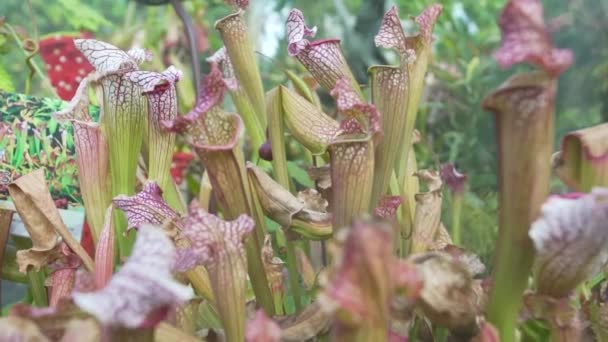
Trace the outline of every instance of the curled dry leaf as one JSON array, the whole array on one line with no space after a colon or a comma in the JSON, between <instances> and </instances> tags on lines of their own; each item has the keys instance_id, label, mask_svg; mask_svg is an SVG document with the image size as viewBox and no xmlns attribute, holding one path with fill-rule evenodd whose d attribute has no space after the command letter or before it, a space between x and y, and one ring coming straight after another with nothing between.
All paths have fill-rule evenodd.
<instances>
[{"instance_id":1,"label":"curled dry leaf","mask_svg":"<svg viewBox=\"0 0 608 342\"><path fill-rule=\"evenodd\" d=\"M304 209L305 206L303 202L299 200L263 171L252 163L248 162L247 167L249 178L255 189L264 213L283 227L290 227L292 223L292 219L294 215Z\"/></svg>"},{"instance_id":2,"label":"curled dry leaf","mask_svg":"<svg viewBox=\"0 0 608 342\"><path fill-rule=\"evenodd\" d=\"M424 287L421 292L419 300L420 307L424 313L433 323L447 328L453 333L460 336L474 336L476 327L475 320L479 308L477 307L478 299L474 289L474 282L469 272L464 266L447 255L442 253L432 252L414 255L410 259L416 266L423 279Z\"/></svg>"},{"instance_id":3,"label":"curled dry leaf","mask_svg":"<svg viewBox=\"0 0 608 342\"><path fill-rule=\"evenodd\" d=\"M453 244L451 237L448 232L446 228L442 222L440 222L440 226L435 236L433 243L430 247L430 251L441 250L448 246Z\"/></svg>"},{"instance_id":4,"label":"curled dry leaf","mask_svg":"<svg viewBox=\"0 0 608 342\"><path fill-rule=\"evenodd\" d=\"M60 241L60 237L56 234L54 226L63 224L57 210L52 210L49 217L42 216L40 212L24 213L30 215L25 215L22 219L26 224L26 228L35 227L30 234L34 246L33 251L49 251L56 247ZM33 182L40 182L44 183L44 172L41 168L33 173L20 178L9 186L9 190L12 190L11 195L15 202L17 209L26 207L26 204L20 204L24 201L28 200L27 195L20 188L24 185L31 188ZM53 204L51 208L56 208Z\"/></svg>"},{"instance_id":5,"label":"curled dry leaf","mask_svg":"<svg viewBox=\"0 0 608 342\"><path fill-rule=\"evenodd\" d=\"M0 318L0 340L5 341L22 341L43 342L50 341L40 330L35 323L25 318L12 316L9 316Z\"/></svg>"},{"instance_id":6,"label":"curled dry leaf","mask_svg":"<svg viewBox=\"0 0 608 342\"><path fill-rule=\"evenodd\" d=\"M247 163L247 169L250 182L253 186L260 202L263 212L285 229L289 228L302 235L312 239L321 239L329 237L332 231L330 215L325 210L327 203L316 190L310 189L300 193L297 198L275 181L263 171L251 163Z\"/></svg>"},{"instance_id":7,"label":"curled dry leaf","mask_svg":"<svg viewBox=\"0 0 608 342\"><path fill-rule=\"evenodd\" d=\"M297 198L300 202L304 204L305 209L311 210L313 211L325 213L327 212L328 202L317 190L313 189L306 189L297 193Z\"/></svg>"},{"instance_id":8,"label":"curled dry leaf","mask_svg":"<svg viewBox=\"0 0 608 342\"><path fill-rule=\"evenodd\" d=\"M471 252L459 247L454 245L448 244L448 245L438 250L451 256L455 260L459 262L469 271L472 276L475 276L481 274L486 270L485 266L477 255Z\"/></svg>"},{"instance_id":9,"label":"curled dry leaf","mask_svg":"<svg viewBox=\"0 0 608 342\"><path fill-rule=\"evenodd\" d=\"M91 318L85 319L75 319L68 322L65 328L65 331L60 341L61 342L79 342L77 341L96 342L101 341L101 332L100 328L98 324L95 320Z\"/></svg>"},{"instance_id":10,"label":"curled dry leaf","mask_svg":"<svg viewBox=\"0 0 608 342\"><path fill-rule=\"evenodd\" d=\"M419 193L415 195L416 203L416 210L414 218L413 234L412 239L412 252L415 253L427 251L433 244L438 231L441 226L440 218L441 214L442 195L441 190L442 183L438 173L436 171L422 170L416 173L419 179L427 184L428 191Z\"/></svg>"},{"instance_id":11,"label":"curled dry leaf","mask_svg":"<svg viewBox=\"0 0 608 342\"><path fill-rule=\"evenodd\" d=\"M270 235L266 235L264 239L264 244L262 248L262 259L269 283L270 287L272 293L283 293L283 261L279 257L275 256L274 251L272 245L272 239Z\"/></svg>"},{"instance_id":12,"label":"curled dry leaf","mask_svg":"<svg viewBox=\"0 0 608 342\"><path fill-rule=\"evenodd\" d=\"M331 178L329 165L326 165L318 167L311 167L306 171L311 179L316 182L318 188L324 191L331 189Z\"/></svg>"},{"instance_id":13,"label":"curled dry leaf","mask_svg":"<svg viewBox=\"0 0 608 342\"><path fill-rule=\"evenodd\" d=\"M106 287L95 292L83 293L77 292L73 294L74 301L80 308L96 317L103 325L121 327L136 328L144 324L149 317L157 317L159 312L167 312L166 309L186 301L193 297L192 289L181 284L174 280L171 271L175 250L174 245L158 226L143 225L139 228L133 252L119 272L115 274Z\"/></svg>"},{"instance_id":14,"label":"curled dry leaf","mask_svg":"<svg viewBox=\"0 0 608 342\"><path fill-rule=\"evenodd\" d=\"M289 316L277 319L282 330L282 340L288 342L297 342L312 339L319 335L328 329L330 324L330 318L321 308L317 302L316 302L309 305L299 313L294 316Z\"/></svg>"},{"instance_id":15,"label":"curled dry leaf","mask_svg":"<svg viewBox=\"0 0 608 342\"><path fill-rule=\"evenodd\" d=\"M80 244L73 237L63 222L51 196L45 181L43 168L22 176L9 185L9 192L14 202L16 208L32 240L33 247L27 250L19 251L17 257L20 271L25 272L30 265L37 270L58 256L56 252L60 241L65 242L81 259L90 272L93 268L93 262L90 257Z\"/></svg>"},{"instance_id":16,"label":"curled dry leaf","mask_svg":"<svg viewBox=\"0 0 608 342\"><path fill-rule=\"evenodd\" d=\"M313 240L329 238L333 232L333 228L331 222L331 214L327 212L328 203L318 191L314 189L307 189L298 193L297 198L304 204L304 208L299 212L295 214L294 219L293 230L306 237Z\"/></svg>"},{"instance_id":17,"label":"curled dry leaf","mask_svg":"<svg viewBox=\"0 0 608 342\"><path fill-rule=\"evenodd\" d=\"M529 234L534 244L536 251L536 275L538 283L538 293L559 298L566 296L581 282L600 272L602 267L608 262L608 233L606 229L606 223L608 219L608 188L596 188L589 194L584 194L577 198L566 198L552 197L543 205L541 215L532 225Z\"/></svg>"}]
</instances>

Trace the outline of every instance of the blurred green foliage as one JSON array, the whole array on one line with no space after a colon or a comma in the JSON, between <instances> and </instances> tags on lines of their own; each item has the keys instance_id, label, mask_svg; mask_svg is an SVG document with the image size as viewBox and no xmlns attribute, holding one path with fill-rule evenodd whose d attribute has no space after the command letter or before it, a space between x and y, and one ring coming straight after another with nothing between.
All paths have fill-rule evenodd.
<instances>
[{"instance_id":1,"label":"blurred green foliage","mask_svg":"<svg viewBox=\"0 0 608 342\"><path fill-rule=\"evenodd\" d=\"M438 163L455 162L460 170L469 175L469 190L465 197L463 215L464 243L488 261L495 237L497 205L495 141L492 117L481 109L481 102L486 94L506 79L514 70L500 70L491 56L500 44L500 33L496 23L505 0L435 0L445 7L435 30L435 52L428 79L429 83L417 124L424 140L416 149L421 168L436 167ZM54 32L86 30L121 47L127 47L135 42L153 51L156 56L150 68L162 68L167 60L181 68L189 75L187 54L183 44L180 24L170 6L146 6L127 0L113 1L110 7L105 0L65 0L55 1L31 0L32 16L25 0L5 0L0 2L0 14L25 37L43 36ZM288 0L262 1L251 0L252 8L248 11L252 35L260 47L273 38L278 46L274 55L259 58L267 86L286 80L282 70L286 68L301 70L295 61L287 56L283 36L272 31L284 32L282 25L289 8L298 7L304 12L309 24L319 26L318 37L340 37L355 73L363 84L368 65L395 61L390 53L374 48L372 40L385 10L392 4L398 4L402 19L416 14L433 1L425 0L336 0L332 1ZM586 0L544 0L547 20L558 46L572 49L576 57L575 63L560 79L556 111L556 149L565 132L599 123L608 117L608 20L608 1ZM222 44L213 29L213 22L228 12L222 0L183 1L199 29L201 50L199 62L206 68L204 58ZM17 49L12 37L0 31L0 89L23 91L27 72L23 52ZM182 111L187 110L194 97L189 79L185 78L179 86ZM40 80L35 78L32 94L51 96L39 84ZM450 199L446 196L444 223L450 228ZM553 191L566 191L561 184L555 180ZM403 23L411 33L415 30L412 24ZM167 48L174 42L178 48ZM271 19L279 18L278 24Z\"/></svg>"}]
</instances>

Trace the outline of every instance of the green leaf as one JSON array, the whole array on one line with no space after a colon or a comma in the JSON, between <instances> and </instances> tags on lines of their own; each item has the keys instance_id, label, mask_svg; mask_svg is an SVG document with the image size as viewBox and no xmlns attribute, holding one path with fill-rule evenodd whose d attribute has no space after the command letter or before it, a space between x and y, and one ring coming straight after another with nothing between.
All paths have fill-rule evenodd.
<instances>
[{"instance_id":1,"label":"green leaf","mask_svg":"<svg viewBox=\"0 0 608 342\"><path fill-rule=\"evenodd\" d=\"M478 66L480 61L478 57L474 57L468 64L466 70L466 75L465 80L466 78L466 83L469 83L473 78L475 74L475 72Z\"/></svg>"},{"instance_id":2,"label":"green leaf","mask_svg":"<svg viewBox=\"0 0 608 342\"><path fill-rule=\"evenodd\" d=\"M3 90L9 92L14 92L15 88L10 76L2 63L0 63L0 90Z\"/></svg>"},{"instance_id":3,"label":"green leaf","mask_svg":"<svg viewBox=\"0 0 608 342\"><path fill-rule=\"evenodd\" d=\"M198 316L198 322L197 322L199 326L205 328L220 329L222 328L222 324L215 309L206 301L199 305Z\"/></svg>"},{"instance_id":4,"label":"green leaf","mask_svg":"<svg viewBox=\"0 0 608 342\"><path fill-rule=\"evenodd\" d=\"M264 220L266 228L269 233L273 233L275 232L279 229L281 229L280 225L274 221L265 216L264 215Z\"/></svg>"},{"instance_id":5,"label":"green leaf","mask_svg":"<svg viewBox=\"0 0 608 342\"><path fill-rule=\"evenodd\" d=\"M101 26L109 26L112 24L102 16L100 12L90 7L83 2L78 0L60 0L59 2L63 7L64 13L64 17L72 28L78 30L83 30L97 32Z\"/></svg>"},{"instance_id":6,"label":"green leaf","mask_svg":"<svg viewBox=\"0 0 608 342\"><path fill-rule=\"evenodd\" d=\"M544 341L550 341L550 331L547 327L545 323L539 320L529 320L524 323L521 327L521 342Z\"/></svg>"},{"instance_id":7,"label":"green leaf","mask_svg":"<svg viewBox=\"0 0 608 342\"><path fill-rule=\"evenodd\" d=\"M18 168L22 165L23 161L23 157L27 143L23 136L23 134L19 131L20 132L15 132L16 144L16 146L13 154L13 158L11 161L11 165L16 166L14 167Z\"/></svg>"},{"instance_id":8,"label":"green leaf","mask_svg":"<svg viewBox=\"0 0 608 342\"><path fill-rule=\"evenodd\" d=\"M290 176L303 186L309 188L314 188L314 182L310 178L305 170L300 167L297 163L288 160L287 165L287 169Z\"/></svg>"}]
</instances>

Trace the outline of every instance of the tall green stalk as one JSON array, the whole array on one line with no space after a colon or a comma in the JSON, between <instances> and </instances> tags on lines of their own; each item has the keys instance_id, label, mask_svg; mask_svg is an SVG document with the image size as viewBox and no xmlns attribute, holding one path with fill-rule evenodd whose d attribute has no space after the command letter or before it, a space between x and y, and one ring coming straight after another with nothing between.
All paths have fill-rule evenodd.
<instances>
[{"instance_id":1,"label":"tall green stalk","mask_svg":"<svg viewBox=\"0 0 608 342\"><path fill-rule=\"evenodd\" d=\"M452 196L452 238L454 245L459 246L461 245L461 215L462 209L463 195L454 193Z\"/></svg>"},{"instance_id":2,"label":"tall green stalk","mask_svg":"<svg viewBox=\"0 0 608 342\"><path fill-rule=\"evenodd\" d=\"M287 164L285 148L282 95L282 87L276 87L268 93L267 103L268 123L269 136L273 155L273 169L276 181L283 187L288 190L290 189L290 181L287 169ZM301 311L302 305L301 299L302 299L299 281L299 274L297 270L297 263L295 255L294 242L286 237L287 266L289 274L289 281L297 312ZM290 227L283 227L287 229Z\"/></svg>"},{"instance_id":3,"label":"tall green stalk","mask_svg":"<svg viewBox=\"0 0 608 342\"><path fill-rule=\"evenodd\" d=\"M141 95L141 89L121 75L111 75L103 79L101 83L103 92L103 128L107 137L108 144L110 171L113 197L119 195L133 195L135 191L137 166L139 155L143 141L144 121L147 114L147 99ZM131 252L135 235L131 233L126 234L127 222L123 213L115 210L114 215L117 239L121 258L127 257Z\"/></svg>"},{"instance_id":4,"label":"tall green stalk","mask_svg":"<svg viewBox=\"0 0 608 342\"><path fill-rule=\"evenodd\" d=\"M487 309L488 319L499 330L502 341L514 341L517 323L522 302L521 297L527 285L534 258L534 249L528 234L531 222L536 219L549 192L550 166L548 162L551 154L553 135L553 115L556 84L555 80L541 72L514 75L484 100L484 109L495 113L499 175L499 230L494 263L493 282Z\"/></svg>"},{"instance_id":5,"label":"tall green stalk","mask_svg":"<svg viewBox=\"0 0 608 342\"><path fill-rule=\"evenodd\" d=\"M237 79L239 84L247 95L253 109L261 126L265 128L267 120L265 111L266 107L262 81L252 43L241 10L215 22L215 27L219 32L221 36L228 55L232 64Z\"/></svg>"},{"instance_id":6,"label":"tall green stalk","mask_svg":"<svg viewBox=\"0 0 608 342\"><path fill-rule=\"evenodd\" d=\"M242 131L242 121L238 115L226 113L217 107L214 107L191 126L190 139L191 144L203 162L209 175L209 179L225 219L235 219L242 214L247 214L255 218L259 217L252 213L251 196L244 163L244 157L239 144L239 138ZM244 242L247 258L247 268L256 299L269 315L273 314L274 306L267 278L264 269L261 250L263 245L260 236L264 236L264 223L256 219L255 232L247 237Z\"/></svg>"}]
</instances>

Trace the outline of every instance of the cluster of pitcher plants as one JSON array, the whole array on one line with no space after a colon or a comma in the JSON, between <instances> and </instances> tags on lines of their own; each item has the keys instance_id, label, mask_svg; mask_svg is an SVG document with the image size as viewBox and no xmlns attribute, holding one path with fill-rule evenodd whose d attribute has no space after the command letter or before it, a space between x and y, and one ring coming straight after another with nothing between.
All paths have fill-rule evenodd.
<instances>
[{"instance_id":1,"label":"cluster of pitcher plants","mask_svg":"<svg viewBox=\"0 0 608 342\"><path fill-rule=\"evenodd\" d=\"M458 214L468 177L449 164L418 170L414 145L424 138L414 129L433 48L433 25L441 19L442 5L431 5L413 19L418 32L407 34L395 7L386 12L374 41L378 48L394 51L395 64L370 67L367 85L362 87L353 76L337 39L314 39L316 32L297 8L290 11L286 24L287 52L307 70L303 73L285 70L289 83L265 92L244 18L248 0L226 1L235 11L214 24L225 45L207 60L211 71L203 78L196 106L184 116L178 113L176 86L183 73L172 65L164 71L142 70L151 54L137 47L125 52L105 42L78 38L74 43L96 70L84 78L70 103L54 117L73 128L80 188L95 247L91 257L69 232L55 208L41 169L21 176L9 185L10 196L30 235L33 246L17 251L19 270L27 274L34 303L16 303L0 321L0 340L122 341L149 340L301 341L308 340L362 341L454 340L515 341L522 335L522 326L532 320L542 321L554 341L577 341L586 337L608 341L608 307L602 270L608 260L608 187L608 150L608 124L569 133L554 154L553 120L559 75L573 63L572 52L552 46L539 0L509 0L499 19L503 42L494 57L503 69L519 63L529 64L486 97L482 106L495 116L500 211L495 256L490 268L459 244L468 227L459 227ZM204 169L198 198L185 200L169 174L177 136L185 138ZM307 189L288 173L285 145L289 139L303 146L302 161L315 185ZM450 196L455 213L451 228L443 225L440 214L444 194ZM548 194L552 171L575 193ZM331 111L319 98L318 91L328 92L334 100ZM98 123L89 116L89 103L101 106ZM228 95L237 113L225 110Z\"/></svg>"}]
</instances>

